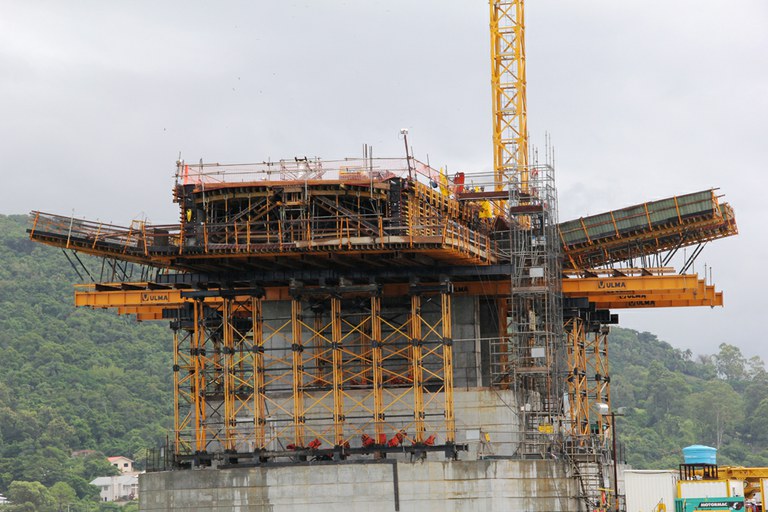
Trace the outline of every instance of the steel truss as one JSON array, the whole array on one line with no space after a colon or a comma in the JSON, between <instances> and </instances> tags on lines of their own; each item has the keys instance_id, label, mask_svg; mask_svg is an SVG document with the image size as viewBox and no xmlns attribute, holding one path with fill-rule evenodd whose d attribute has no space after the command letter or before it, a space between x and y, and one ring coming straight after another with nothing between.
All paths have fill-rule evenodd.
<instances>
[{"instance_id":1,"label":"steel truss","mask_svg":"<svg viewBox=\"0 0 768 512\"><path fill-rule=\"evenodd\" d=\"M174 409L175 451L179 459L193 464L210 462L213 454L222 454L223 463L234 463L245 456L261 460L284 456L312 457L330 451L339 458L355 452L384 453L393 449L423 452L439 449L456 456L451 319L451 284L445 281L438 286L410 286L409 297L383 297L377 285L359 286L350 289L291 286L291 300L267 300L260 296L199 297L174 311Z\"/></svg>"},{"instance_id":2,"label":"steel truss","mask_svg":"<svg viewBox=\"0 0 768 512\"><path fill-rule=\"evenodd\" d=\"M612 435L612 424L607 412L611 411L610 376L608 360L608 339L609 327L595 318L594 312L582 311L580 315L565 319L565 332L567 341L568 365L567 388L569 416L569 428L566 433L574 445L580 450L591 444L597 451L607 451Z\"/></svg>"}]
</instances>

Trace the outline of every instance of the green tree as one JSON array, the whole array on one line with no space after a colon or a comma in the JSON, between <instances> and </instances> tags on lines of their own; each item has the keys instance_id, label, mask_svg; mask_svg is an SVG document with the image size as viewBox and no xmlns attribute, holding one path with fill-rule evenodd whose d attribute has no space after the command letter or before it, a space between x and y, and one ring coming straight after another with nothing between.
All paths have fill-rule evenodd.
<instances>
[{"instance_id":1,"label":"green tree","mask_svg":"<svg viewBox=\"0 0 768 512\"><path fill-rule=\"evenodd\" d=\"M683 376L678 373L672 372L666 368L658 361L652 361L648 369L645 386L647 392L646 394L645 407L648 412L649 420L654 424L673 411L679 411L684 403L684 397L690 390L688 385Z\"/></svg>"},{"instance_id":2,"label":"green tree","mask_svg":"<svg viewBox=\"0 0 768 512\"><path fill-rule=\"evenodd\" d=\"M78 499L75 490L68 484L64 482L58 482L49 488L49 492L57 506L57 511L61 512L68 504L72 504Z\"/></svg>"},{"instance_id":3,"label":"green tree","mask_svg":"<svg viewBox=\"0 0 768 512\"><path fill-rule=\"evenodd\" d=\"M768 446L768 429L765 428L768 423L768 397L756 404L758 405L745 416L745 430L748 435L750 442L758 446Z\"/></svg>"},{"instance_id":4,"label":"green tree","mask_svg":"<svg viewBox=\"0 0 768 512\"><path fill-rule=\"evenodd\" d=\"M32 505L33 510L42 511L49 510L52 504L52 498L47 488L39 482L13 481L10 485L5 496L15 505L27 506Z\"/></svg>"},{"instance_id":5,"label":"green tree","mask_svg":"<svg viewBox=\"0 0 768 512\"><path fill-rule=\"evenodd\" d=\"M752 381L758 381L764 383L768 383L768 373L766 370L764 361L762 360L760 356L752 356L747 362L747 377Z\"/></svg>"},{"instance_id":6,"label":"green tree","mask_svg":"<svg viewBox=\"0 0 768 512\"><path fill-rule=\"evenodd\" d=\"M718 375L728 381L736 381L745 379L746 360L738 347L725 343L719 344L719 352L714 358Z\"/></svg>"},{"instance_id":7,"label":"green tree","mask_svg":"<svg viewBox=\"0 0 768 512\"><path fill-rule=\"evenodd\" d=\"M719 449L723 446L727 433L733 436L736 430L736 426L741 422L744 408L742 397L726 382L720 381L712 381L703 384L701 389L691 395L688 401L689 415L697 420L698 429L703 441L713 445Z\"/></svg>"}]
</instances>

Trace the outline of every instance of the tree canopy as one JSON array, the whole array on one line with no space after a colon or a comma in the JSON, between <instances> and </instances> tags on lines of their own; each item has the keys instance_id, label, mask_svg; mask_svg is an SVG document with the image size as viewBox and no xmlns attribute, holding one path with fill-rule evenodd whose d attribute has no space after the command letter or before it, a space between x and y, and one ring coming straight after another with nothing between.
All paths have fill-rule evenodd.
<instances>
[{"instance_id":1,"label":"tree canopy","mask_svg":"<svg viewBox=\"0 0 768 512\"><path fill-rule=\"evenodd\" d=\"M29 223L26 216L0 216L0 379L0 491L16 504L21 505L12 497L15 491L29 493L32 484L43 485L51 507L68 498L71 489L79 500L98 496L98 489L88 483L95 477L114 474L117 470L107 462L106 456L123 455L142 463L136 456L143 449L163 443L172 417L170 340L167 325L142 323L107 312L73 308L73 284L81 281L60 251L29 241L25 231ZM39 497L34 506L33 510L46 510ZM73 451L84 454L72 457Z\"/></svg>"}]
</instances>

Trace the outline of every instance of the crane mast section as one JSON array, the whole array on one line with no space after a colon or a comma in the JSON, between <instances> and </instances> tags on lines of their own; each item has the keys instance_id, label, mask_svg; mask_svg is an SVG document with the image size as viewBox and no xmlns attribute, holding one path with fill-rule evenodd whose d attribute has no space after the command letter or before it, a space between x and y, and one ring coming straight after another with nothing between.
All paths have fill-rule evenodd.
<instances>
[{"instance_id":1,"label":"crane mast section","mask_svg":"<svg viewBox=\"0 0 768 512\"><path fill-rule=\"evenodd\" d=\"M525 43L524 0L490 1L491 67L493 114L494 167L496 190L502 189L504 183L512 181L517 183L520 192L524 195L528 193L528 146Z\"/></svg>"}]
</instances>

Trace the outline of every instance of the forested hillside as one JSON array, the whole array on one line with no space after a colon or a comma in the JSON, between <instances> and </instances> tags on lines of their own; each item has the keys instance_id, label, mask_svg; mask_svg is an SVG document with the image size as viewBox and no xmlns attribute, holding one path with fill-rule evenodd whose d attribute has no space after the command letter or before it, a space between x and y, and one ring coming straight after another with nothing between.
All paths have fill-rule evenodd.
<instances>
[{"instance_id":1,"label":"forested hillside","mask_svg":"<svg viewBox=\"0 0 768 512\"><path fill-rule=\"evenodd\" d=\"M53 499L43 491L11 485L14 481L39 482L49 489L61 482L54 490L67 496L73 491L80 499L98 495L97 489L88 484L94 477L111 474L112 469L103 456L124 455L142 462L141 449L164 442L172 413L170 341L167 325L138 323L127 317L120 317L110 312L73 308L73 284L80 280L59 250L30 242L25 234L27 216L0 216L0 492L17 502L19 494L37 496L33 510L46 510L44 504ZM94 449L98 454L72 457L71 452Z\"/></svg>"},{"instance_id":2,"label":"forested hillside","mask_svg":"<svg viewBox=\"0 0 768 512\"><path fill-rule=\"evenodd\" d=\"M653 334L623 329L613 329L609 342L612 382L612 401L615 407L626 407L626 416L617 419L618 438L626 445L628 462L637 468L676 468L682 461L681 447L693 444L704 444L718 448L718 464L768 466L768 374L761 358L757 356L746 359L738 348L724 340L717 355L696 355L688 351L681 351L658 339Z\"/></svg>"},{"instance_id":3,"label":"forested hillside","mask_svg":"<svg viewBox=\"0 0 768 512\"><path fill-rule=\"evenodd\" d=\"M76 309L72 306L73 284L80 280L59 250L32 243L26 238L26 216L0 216L0 492L18 502L28 499L28 508L7 507L19 510L57 510L59 505L93 497L97 492L87 482L112 470L102 455L125 455L142 463L142 449L164 443L172 419L170 332L164 322L142 324L111 312ZM745 359L739 350L725 340L718 355L700 356L676 349L651 334L616 328L611 335L610 352L614 406L626 406L626 415L618 420L619 439L626 445L627 461L637 468L676 467L681 461L681 447L699 443L720 447L719 462L768 466L768 375L760 358ZM94 450L97 454L72 457L72 451Z\"/></svg>"}]
</instances>

